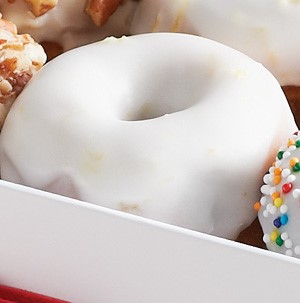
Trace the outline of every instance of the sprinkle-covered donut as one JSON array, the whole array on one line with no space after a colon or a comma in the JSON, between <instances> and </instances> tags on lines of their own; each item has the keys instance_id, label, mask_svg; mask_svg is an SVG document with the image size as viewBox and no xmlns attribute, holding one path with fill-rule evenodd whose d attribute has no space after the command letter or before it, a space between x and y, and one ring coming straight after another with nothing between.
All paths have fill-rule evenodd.
<instances>
[{"instance_id":1,"label":"sprinkle-covered donut","mask_svg":"<svg viewBox=\"0 0 300 303\"><path fill-rule=\"evenodd\" d=\"M141 0L135 14L131 30L132 34L165 31L190 33L212 39L234 48L246 54L259 62L263 63L276 77L281 85L300 85L300 62L299 58L300 46L299 37L300 17L300 2L293 0L266 0L262 1L244 0L155 0Z\"/></svg>"},{"instance_id":2,"label":"sprinkle-covered donut","mask_svg":"<svg viewBox=\"0 0 300 303\"><path fill-rule=\"evenodd\" d=\"M255 207L259 212L259 219L264 233L263 240L269 249L278 252L291 256L300 257L300 220L299 222L300 211L300 133L296 132L287 142L286 145L280 147L275 161L263 178L264 184L261 188L262 196L259 202L255 202Z\"/></svg>"},{"instance_id":3,"label":"sprinkle-covered donut","mask_svg":"<svg viewBox=\"0 0 300 303\"><path fill-rule=\"evenodd\" d=\"M64 53L46 65L20 95L9 113L0 137L0 153L1 175L3 179L57 193L111 208L223 237L233 238L256 217L252 202L259 199L257 189L271 155L276 153L276 145L296 129L291 112L278 82L263 66L237 51L213 41L195 36L182 34L161 33L109 39Z\"/></svg>"}]
</instances>

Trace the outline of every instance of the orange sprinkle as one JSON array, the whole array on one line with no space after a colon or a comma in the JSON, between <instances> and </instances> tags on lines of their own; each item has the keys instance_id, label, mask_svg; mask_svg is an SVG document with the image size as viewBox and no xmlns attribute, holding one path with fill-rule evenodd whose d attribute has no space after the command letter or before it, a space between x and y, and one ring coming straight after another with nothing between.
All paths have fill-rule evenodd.
<instances>
[{"instance_id":1,"label":"orange sprinkle","mask_svg":"<svg viewBox=\"0 0 300 303\"><path fill-rule=\"evenodd\" d=\"M293 157L290 161L289 163L291 167L294 167L296 163L300 162L299 161L299 159L295 157Z\"/></svg>"},{"instance_id":2,"label":"orange sprinkle","mask_svg":"<svg viewBox=\"0 0 300 303\"><path fill-rule=\"evenodd\" d=\"M282 178L281 179L281 175L275 175L274 178L274 184L277 185L280 183Z\"/></svg>"},{"instance_id":3,"label":"orange sprinkle","mask_svg":"<svg viewBox=\"0 0 300 303\"><path fill-rule=\"evenodd\" d=\"M261 203L260 202L256 202L253 207L255 207L253 208L257 211L259 211L260 207L261 207Z\"/></svg>"},{"instance_id":4,"label":"orange sprinkle","mask_svg":"<svg viewBox=\"0 0 300 303\"><path fill-rule=\"evenodd\" d=\"M276 169L275 167L274 174L277 175L281 175L282 169L283 168L278 167Z\"/></svg>"},{"instance_id":5,"label":"orange sprinkle","mask_svg":"<svg viewBox=\"0 0 300 303\"><path fill-rule=\"evenodd\" d=\"M273 201L277 198L281 197L280 196L280 192L277 191L273 193L272 196L271 195Z\"/></svg>"},{"instance_id":6,"label":"orange sprinkle","mask_svg":"<svg viewBox=\"0 0 300 303\"><path fill-rule=\"evenodd\" d=\"M287 144L288 148L289 147L293 145L295 145L295 140L290 139Z\"/></svg>"}]
</instances>

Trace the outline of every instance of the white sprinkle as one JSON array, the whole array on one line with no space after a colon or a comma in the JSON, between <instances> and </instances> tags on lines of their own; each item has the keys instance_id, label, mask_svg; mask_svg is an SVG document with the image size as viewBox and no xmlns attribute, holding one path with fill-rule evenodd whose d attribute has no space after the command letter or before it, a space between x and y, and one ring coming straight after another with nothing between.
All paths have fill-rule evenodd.
<instances>
[{"instance_id":1,"label":"white sprinkle","mask_svg":"<svg viewBox=\"0 0 300 303\"><path fill-rule=\"evenodd\" d=\"M293 244L291 239L287 239L284 243L285 247L289 249L292 248Z\"/></svg>"},{"instance_id":2,"label":"white sprinkle","mask_svg":"<svg viewBox=\"0 0 300 303\"><path fill-rule=\"evenodd\" d=\"M270 190L270 195L271 195L276 192L276 187L271 187Z\"/></svg>"},{"instance_id":3,"label":"white sprinkle","mask_svg":"<svg viewBox=\"0 0 300 303\"><path fill-rule=\"evenodd\" d=\"M261 188L261 192L266 195L270 195L270 187L271 189L270 185L263 185Z\"/></svg>"},{"instance_id":4,"label":"white sprinkle","mask_svg":"<svg viewBox=\"0 0 300 303\"><path fill-rule=\"evenodd\" d=\"M275 169L274 165L273 167L272 165L269 169L269 173L273 173Z\"/></svg>"},{"instance_id":5,"label":"white sprinkle","mask_svg":"<svg viewBox=\"0 0 300 303\"><path fill-rule=\"evenodd\" d=\"M296 176L294 175L289 175L287 179L288 180L286 181L290 183L295 181L296 180Z\"/></svg>"},{"instance_id":6,"label":"white sprinkle","mask_svg":"<svg viewBox=\"0 0 300 303\"><path fill-rule=\"evenodd\" d=\"M288 238L288 233L287 232L283 232L281 235L281 239L284 241L286 241L289 237Z\"/></svg>"},{"instance_id":7,"label":"white sprinkle","mask_svg":"<svg viewBox=\"0 0 300 303\"><path fill-rule=\"evenodd\" d=\"M269 211L270 214L275 215L276 211L277 211L277 207L274 205L273 204Z\"/></svg>"},{"instance_id":8,"label":"white sprinkle","mask_svg":"<svg viewBox=\"0 0 300 303\"><path fill-rule=\"evenodd\" d=\"M281 166L282 162L281 160L277 160L275 163L275 167L277 168Z\"/></svg>"},{"instance_id":9,"label":"white sprinkle","mask_svg":"<svg viewBox=\"0 0 300 303\"><path fill-rule=\"evenodd\" d=\"M291 153L289 151L285 151L283 154L283 159L285 159L289 157L290 157Z\"/></svg>"},{"instance_id":10,"label":"white sprinkle","mask_svg":"<svg viewBox=\"0 0 300 303\"><path fill-rule=\"evenodd\" d=\"M263 178L263 182L266 184L270 183L272 181L271 174L266 174Z\"/></svg>"},{"instance_id":11,"label":"white sprinkle","mask_svg":"<svg viewBox=\"0 0 300 303\"><path fill-rule=\"evenodd\" d=\"M296 255L300 255L300 245L296 245L298 246L295 246L294 251Z\"/></svg>"},{"instance_id":12,"label":"white sprinkle","mask_svg":"<svg viewBox=\"0 0 300 303\"><path fill-rule=\"evenodd\" d=\"M271 209L273 205L272 203L268 203L266 207L266 210L269 212Z\"/></svg>"},{"instance_id":13,"label":"white sprinkle","mask_svg":"<svg viewBox=\"0 0 300 303\"><path fill-rule=\"evenodd\" d=\"M292 257L293 255L293 251L291 249L287 249L289 250L286 250L285 254L288 256Z\"/></svg>"},{"instance_id":14,"label":"white sprinkle","mask_svg":"<svg viewBox=\"0 0 300 303\"><path fill-rule=\"evenodd\" d=\"M281 147L280 145L279 152L282 151L284 151L282 152L286 151L287 148L286 145L282 145Z\"/></svg>"},{"instance_id":15,"label":"white sprinkle","mask_svg":"<svg viewBox=\"0 0 300 303\"><path fill-rule=\"evenodd\" d=\"M263 242L267 244L268 243L270 242L270 235L268 234L264 234L263 238Z\"/></svg>"},{"instance_id":16,"label":"white sprinkle","mask_svg":"<svg viewBox=\"0 0 300 303\"><path fill-rule=\"evenodd\" d=\"M262 206L266 205L267 201L267 199L264 195L262 198L261 196L260 202Z\"/></svg>"},{"instance_id":17,"label":"white sprinkle","mask_svg":"<svg viewBox=\"0 0 300 303\"><path fill-rule=\"evenodd\" d=\"M287 168L285 169L283 169L282 172L282 177L285 178L289 176L291 172L291 170Z\"/></svg>"},{"instance_id":18,"label":"white sprinkle","mask_svg":"<svg viewBox=\"0 0 300 303\"><path fill-rule=\"evenodd\" d=\"M293 151L296 150L297 147L294 145L292 145L289 147L288 148L289 151Z\"/></svg>"},{"instance_id":19,"label":"white sprinkle","mask_svg":"<svg viewBox=\"0 0 300 303\"><path fill-rule=\"evenodd\" d=\"M263 211L263 215L266 219L267 218L269 214L267 210L265 210Z\"/></svg>"},{"instance_id":20,"label":"white sprinkle","mask_svg":"<svg viewBox=\"0 0 300 303\"><path fill-rule=\"evenodd\" d=\"M288 211L288 207L285 203L284 205L281 205L280 207L280 211L283 215L284 214Z\"/></svg>"},{"instance_id":21,"label":"white sprinkle","mask_svg":"<svg viewBox=\"0 0 300 303\"><path fill-rule=\"evenodd\" d=\"M300 197L300 189L294 189L292 194L295 199L296 199Z\"/></svg>"}]
</instances>

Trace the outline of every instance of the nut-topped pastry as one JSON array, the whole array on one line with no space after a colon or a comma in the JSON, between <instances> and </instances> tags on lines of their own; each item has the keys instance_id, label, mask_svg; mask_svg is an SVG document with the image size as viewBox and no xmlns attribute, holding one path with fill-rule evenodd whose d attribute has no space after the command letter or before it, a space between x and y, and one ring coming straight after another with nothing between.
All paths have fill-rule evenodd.
<instances>
[{"instance_id":1,"label":"nut-topped pastry","mask_svg":"<svg viewBox=\"0 0 300 303\"><path fill-rule=\"evenodd\" d=\"M18 35L16 26L12 23L1 18L0 15L0 129L2 126L5 118L9 109L16 98L33 75L36 72L42 67L46 60L46 55L42 47L34 41L30 35L26 34Z\"/></svg>"},{"instance_id":2,"label":"nut-topped pastry","mask_svg":"<svg viewBox=\"0 0 300 303\"><path fill-rule=\"evenodd\" d=\"M133 15L137 2L133 0L36 0L2 0L0 3L0 11L5 19L9 20L17 25L19 32L30 34L37 42L50 47L52 53L52 47L57 50L58 54L73 48L93 42L101 40L109 36L114 36L118 37L129 34L129 29Z\"/></svg>"}]
</instances>

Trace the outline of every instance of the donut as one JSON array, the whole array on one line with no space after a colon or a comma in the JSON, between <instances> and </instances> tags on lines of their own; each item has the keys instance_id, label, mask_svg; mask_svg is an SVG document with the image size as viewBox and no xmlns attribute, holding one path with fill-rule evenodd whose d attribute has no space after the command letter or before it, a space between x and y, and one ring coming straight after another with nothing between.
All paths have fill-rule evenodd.
<instances>
[{"instance_id":1,"label":"donut","mask_svg":"<svg viewBox=\"0 0 300 303\"><path fill-rule=\"evenodd\" d=\"M17 97L34 74L42 67L46 60L46 55L42 47L38 44L27 34L18 35L16 25L6 20L2 19L0 13L0 129L1 129L7 114L12 104Z\"/></svg>"},{"instance_id":2,"label":"donut","mask_svg":"<svg viewBox=\"0 0 300 303\"><path fill-rule=\"evenodd\" d=\"M136 34L150 32L183 32L198 35L215 40L242 52L264 65L275 76L282 86L289 85L300 86L300 60L298 60L300 48L300 43L298 38L300 22L300 2L293 0L266 0L262 1L244 0L229 0L225 1L215 0L141 0L135 12L131 27L130 34Z\"/></svg>"},{"instance_id":3,"label":"donut","mask_svg":"<svg viewBox=\"0 0 300 303\"><path fill-rule=\"evenodd\" d=\"M259 201L255 203L255 207L258 211L258 216L263 232L263 240L269 250L300 258L300 236L299 231L300 225L299 221L300 211L300 175L300 132L295 132L279 149L277 154L274 158L274 162L263 178L263 184L261 188L262 197Z\"/></svg>"},{"instance_id":4,"label":"donut","mask_svg":"<svg viewBox=\"0 0 300 303\"><path fill-rule=\"evenodd\" d=\"M37 42L42 43L46 42L48 47L51 42L50 52L53 52L53 48L58 51L57 55L72 48L100 40L112 35L118 37L127 34L134 8L136 7L136 1L130 0L63 0L59 1L55 0L42 0L38 1L32 0L17 0L11 1L3 0L0 5L0 11L5 19L9 20L16 24L20 33L29 33Z\"/></svg>"},{"instance_id":5,"label":"donut","mask_svg":"<svg viewBox=\"0 0 300 303\"><path fill-rule=\"evenodd\" d=\"M279 142L289 134L297 129L291 112L278 82L263 66L237 51L216 42L192 35L169 33L157 33L118 38L111 38L69 51L47 63L23 91L14 104L5 122L0 138L0 155L1 177L5 180L63 195L117 210L230 239L235 238L242 229L253 221L256 215L252 203L259 198L257 188L270 160L270 154L275 154Z\"/></svg>"}]
</instances>

